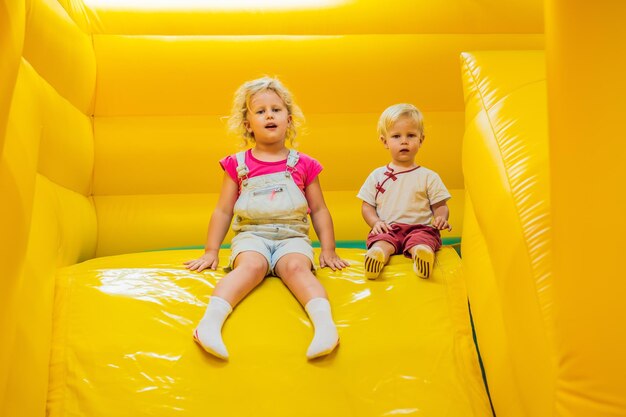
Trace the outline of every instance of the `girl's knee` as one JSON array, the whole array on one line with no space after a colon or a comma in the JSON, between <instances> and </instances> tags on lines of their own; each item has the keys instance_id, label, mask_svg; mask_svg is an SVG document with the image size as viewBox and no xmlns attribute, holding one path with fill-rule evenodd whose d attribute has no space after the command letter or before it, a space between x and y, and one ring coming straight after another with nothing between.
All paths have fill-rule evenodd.
<instances>
[{"instance_id":1,"label":"girl's knee","mask_svg":"<svg viewBox=\"0 0 626 417\"><path fill-rule=\"evenodd\" d=\"M292 274L301 274L310 270L310 266L309 266L308 262L296 261L291 260L293 261L287 261L285 265L285 272L291 275Z\"/></svg>"},{"instance_id":2,"label":"girl's knee","mask_svg":"<svg viewBox=\"0 0 626 417\"><path fill-rule=\"evenodd\" d=\"M311 269L311 265L308 258L300 257L292 258L284 259L280 265L277 265L278 272L281 274L281 278L288 278L296 276L301 276L310 273Z\"/></svg>"},{"instance_id":3,"label":"girl's knee","mask_svg":"<svg viewBox=\"0 0 626 417\"><path fill-rule=\"evenodd\" d=\"M260 279L264 278L268 270L268 266L267 261L263 258L255 258L251 259L247 259L237 265L237 268L249 275L254 277Z\"/></svg>"}]
</instances>

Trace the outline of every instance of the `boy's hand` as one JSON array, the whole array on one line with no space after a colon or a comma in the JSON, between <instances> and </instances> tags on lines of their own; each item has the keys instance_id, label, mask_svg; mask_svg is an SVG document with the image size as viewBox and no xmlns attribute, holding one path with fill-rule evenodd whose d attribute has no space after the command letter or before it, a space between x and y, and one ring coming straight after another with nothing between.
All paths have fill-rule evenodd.
<instances>
[{"instance_id":1,"label":"boy's hand","mask_svg":"<svg viewBox=\"0 0 626 417\"><path fill-rule=\"evenodd\" d=\"M447 220L443 217L435 217L433 222L432 225L433 227L439 230L448 229L448 231L451 231L452 229Z\"/></svg>"},{"instance_id":2,"label":"boy's hand","mask_svg":"<svg viewBox=\"0 0 626 417\"><path fill-rule=\"evenodd\" d=\"M341 270L341 269L349 266L348 262L342 259L336 254L335 250L322 250L319 259L321 269L327 266L330 267L333 271L337 270Z\"/></svg>"},{"instance_id":3,"label":"boy's hand","mask_svg":"<svg viewBox=\"0 0 626 417\"><path fill-rule=\"evenodd\" d=\"M214 251L207 252L201 257L197 259L184 262L185 267L190 270L200 272L208 268L215 270L218 265L218 252Z\"/></svg>"},{"instance_id":4,"label":"boy's hand","mask_svg":"<svg viewBox=\"0 0 626 417\"><path fill-rule=\"evenodd\" d=\"M369 233L372 235L376 235L382 233L388 233L389 231L389 225L387 225L384 221L380 220L376 222L372 228L372 231Z\"/></svg>"}]
</instances>

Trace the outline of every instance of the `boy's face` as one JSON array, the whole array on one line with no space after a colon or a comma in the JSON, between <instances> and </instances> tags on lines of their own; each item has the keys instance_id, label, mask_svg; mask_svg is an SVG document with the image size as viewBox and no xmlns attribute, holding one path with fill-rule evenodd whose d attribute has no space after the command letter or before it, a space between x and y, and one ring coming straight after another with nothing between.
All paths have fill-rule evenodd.
<instances>
[{"instance_id":1,"label":"boy's face","mask_svg":"<svg viewBox=\"0 0 626 417\"><path fill-rule=\"evenodd\" d=\"M269 144L285 140L287 129L291 121L291 117L283 101L274 91L269 90L265 90L254 94L251 98L250 103L245 122L245 126L249 133L252 133L257 143L265 144Z\"/></svg>"},{"instance_id":2,"label":"boy's face","mask_svg":"<svg viewBox=\"0 0 626 417\"><path fill-rule=\"evenodd\" d=\"M392 162L396 165L410 167L414 164L414 160L423 140L423 136L418 127L417 123L411 117L401 117L394 123L388 131L386 136L381 136L381 140L385 146L391 153Z\"/></svg>"}]
</instances>

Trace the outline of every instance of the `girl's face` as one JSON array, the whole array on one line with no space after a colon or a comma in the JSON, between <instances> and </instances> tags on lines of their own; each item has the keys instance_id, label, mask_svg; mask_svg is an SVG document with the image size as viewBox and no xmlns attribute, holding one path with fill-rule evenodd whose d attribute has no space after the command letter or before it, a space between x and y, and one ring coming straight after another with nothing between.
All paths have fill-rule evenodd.
<instances>
[{"instance_id":1,"label":"girl's face","mask_svg":"<svg viewBox=\"0 0 626 417\"><path fill-rule=\"evenodd\" d=\"M422 135L415 120L409 117L401 117L394 123L388 131L386 136L381 136L382 141L391 154L392 160L396 165L403 167L411 167L414 163L415 157L422 143Z\"/></svg>"},{"instance_id":2,"label":"girl's face","mask_svg":"<svg viewBox=\"0 0 626 417\"><path fill-rule=\"evenodd\" d=\"M274 144L282 142L284 144L288 127L291 122L291 117L282 99L273 90L265 90L255 94L251 97L249 109L244 123L247 131L252 134L257 144L268 145Z\"/></svg>"}]
</instances>

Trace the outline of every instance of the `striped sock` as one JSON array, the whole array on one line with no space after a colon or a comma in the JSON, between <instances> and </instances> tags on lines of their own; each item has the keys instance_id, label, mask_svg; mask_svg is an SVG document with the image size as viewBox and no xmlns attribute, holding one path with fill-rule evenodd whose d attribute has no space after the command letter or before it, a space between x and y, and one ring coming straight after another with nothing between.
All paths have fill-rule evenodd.
<instances>
[{"instance_id":1,"label":"striped sock","mask_svg":"<svg viewBox=\"0 0 626 417\"><path fill-rule=\"evenodd\" d=\"M382 249L378 247L371 247L365 255L364 267L365 273L365 277L368 279L376 279L380 274L385 264L385 258L384 253Z\"/></svg>"},{"instance_id":2,"label":"striped sock","mask_svg":"<svg viewBox=\"0 0 626 417\"><path fill-rule=\"evenodd\" d=\"M434 260L435 256L431 248L425 245L417 245L414 253L413 260L413 268L418 277L423 278L428 278L432 272L434 264Z\"/></svg>"}]
</instances>

